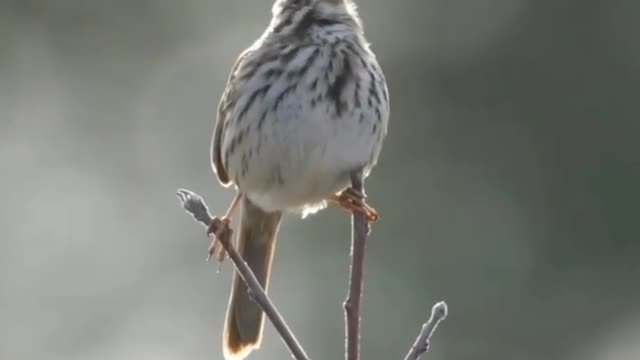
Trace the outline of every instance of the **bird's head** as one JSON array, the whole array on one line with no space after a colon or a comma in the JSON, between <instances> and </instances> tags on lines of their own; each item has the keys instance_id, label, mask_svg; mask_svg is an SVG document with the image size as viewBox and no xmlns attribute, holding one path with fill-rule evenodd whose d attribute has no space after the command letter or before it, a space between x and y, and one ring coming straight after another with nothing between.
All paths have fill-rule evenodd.
<instances>
[{"instance_id":1,"label":"bird's head","mask_svg":"<svg viewBox=\"0 0 640 360\"><path fill-rule=\"evenodd\" d=\"M276 0L272 9L274 23L282 28L290 27L294 29L296 24L306 23L314 23L322 25L343 24L360 27L360 22L355 3L351 0Z\"/></svg>"}]
</instances>

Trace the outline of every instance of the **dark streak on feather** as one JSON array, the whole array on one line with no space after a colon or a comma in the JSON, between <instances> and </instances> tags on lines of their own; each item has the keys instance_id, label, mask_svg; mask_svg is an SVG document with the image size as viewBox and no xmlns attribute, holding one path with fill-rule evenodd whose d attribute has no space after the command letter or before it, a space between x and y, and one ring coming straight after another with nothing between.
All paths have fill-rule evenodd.
<instances>
[{"instance_id":1,"label":"dark streak on feather","mask_svg":"<svg viewBox=\"0 0 640 360\"><path fill-rule=\"evenodd\" d=\"M303 38L307 34L309 30L314 24L315 20L314 15L311 9L304 14L295 27L292 32L296 37Z\"/></svg>"},{"instance_id":2,"label":"dark streak on feather","mask_svg":"<svg viewBox=\"0 0 640 360\"><path fill-rule=\"evenodd\" d=\"M303 65L303 66L298 69L289 71L287 74L287 79L290 80L294 80L295 78L299 78L303 77L311 66L315 61L320 53L320 48L315 48L315 49L307 59Z\"/></svg>"},{"instance_id":3,"label":"dark streak on feather","mask_svg":"<svg viewBox=\"0 0 640 360\"><path fill-rule=\"evenodd\" d=\"M311 91L315 91L317 87L318 83L318 78L315 78L310 85L310 89Z\"/></svg>"},{"instance_id":4,"label":"dark streak on feather","mask_svg":"<svg viewBox=\"0 0 640 360\"><path fill-rule=\"evenodd\" d=\"M343 63L342 72L340 72L333 83L328 87L327 91L327 95L330 100L333 101L336 111L336 116L341 116L345 103L341 101L342 92L343 92L349 80L352 76L352 70L350 62L348 56L343 56Z\"/></svg>"},{"instance_id":5,"label":"dark streak on feather","mask_svg":"<svg viewBox=\"0 0 640 360\"><path fill-rule=\"evenodd\" d=\"M261 130L268 113L268 110L264 109L262 113L260 118L258 122L257 129L260 130Z\"/></svg>"},{"instance_id":6,"label":"dark streak on feather","mask_svg":"<svg viewBox=\"0 0 640 360\"><path fill-rule=\"evenodd\" d=\"M273 106L273 110L275 111L286 96L297 87L297 83L295 83L288 86L279 94L275 101Z\"/></svg>"},{"instance_id":7,"label":"dark streak on feather","mask_svg":"<svg viewBox=\"0 0 640 360\"><path fill-rule=\"evenodd\" d=\"M268 84L254 91L251 95L249 99L241 111L238 115L237 120L238 122L242 119L253 103L256 99L258 95L264 96L271 86L271 84Z\"/></svg>"}]
</instances>

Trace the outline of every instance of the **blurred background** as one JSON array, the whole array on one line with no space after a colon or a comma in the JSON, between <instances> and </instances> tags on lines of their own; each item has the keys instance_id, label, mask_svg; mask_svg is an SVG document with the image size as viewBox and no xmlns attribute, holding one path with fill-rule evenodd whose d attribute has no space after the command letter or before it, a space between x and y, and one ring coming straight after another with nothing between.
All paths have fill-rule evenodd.
<instances>
[{"instance_id":1,"label":"blurred background","mask_svg":"<svg viewBox=\"0 0 640 360\"><path fill-rule=\"evenodd\" d=\"M640 358L640 190L640 130L638 98L640 91L640 3L631 1L489 0L360 0L359 5L368 36L387 75L392 101L392 118L387 141L378 167L368 181L368 195L382 215L368 244L363 312L363 359L399 359L405 354L435 301L447 300L451 314L436 334L428 359L485 360L573 359L588 360L628 360ZM181 210L174 194L177 187L187 187L203 195L214 213L224 211L234 192L220 187L209 166L209 147L217 103L233 61L264 29L270 18L271 0L167 1L3 0L0 4L0 184L3 190L0 217L0 359L221 359L221 334L232 272L230 262L218 267L204 261L208 244L202 228ZM346 294L350 218L341 210L332 208L304 221L290 215L281 229L270 294L314 359L341 359L343 352L343 301ZM249 359L286 359L289 355L269 324L262 348Z\"/></svg>"}]
</instances>

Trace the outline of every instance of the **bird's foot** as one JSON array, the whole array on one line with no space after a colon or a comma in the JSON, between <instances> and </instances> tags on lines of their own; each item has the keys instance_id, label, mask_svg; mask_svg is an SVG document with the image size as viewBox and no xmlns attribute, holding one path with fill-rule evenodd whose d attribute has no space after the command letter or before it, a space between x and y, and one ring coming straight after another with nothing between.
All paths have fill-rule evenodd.
<instances>
[{"instance_id":1,"label":"bird's foot","mask_svg":"<svg viewBox=\"0 0 640 360\"><path fill-rule=\"evenodd\" d=\"M341 192L332 196L330 200L337 203L341 207L351 212L358 212L364 215L369 222L376 222L380 219L378 212L372 207L367 204L365 200L366 198L365 194L351 187L349 187Z\"/></svg>"},{"instance_id":2,"label":"bird's foot","mask_svg":"<svg viewBox=\"0 0 640 360\"><path fill-rule=\"evenodd\" d=\"M224 261L227 255L223 244L224 241L229 242L231 238L232 231L230 225L231 219L227 217L214 217L211 222L207 230L207 234L211 240L211 242L208 248L208 254L207 261L214 257L220 262Z\"/></svg>"},{"instance_id":3,"label":"bird's foot","mask_svg":"<svg viewBox=\"0 0 640 360\"><path fill-rule=\"evenodd\" d=\"M207 261L214 257L220 262L224 261L227 255L223 243L230 241L232 231L230 226L233 216L237 210L238 206L243 195L239 192L237 192L223 217L214 217L211 222L207 231L207 235L212 239L208 249L208 254Z\"/></svg>"}]
</instances>

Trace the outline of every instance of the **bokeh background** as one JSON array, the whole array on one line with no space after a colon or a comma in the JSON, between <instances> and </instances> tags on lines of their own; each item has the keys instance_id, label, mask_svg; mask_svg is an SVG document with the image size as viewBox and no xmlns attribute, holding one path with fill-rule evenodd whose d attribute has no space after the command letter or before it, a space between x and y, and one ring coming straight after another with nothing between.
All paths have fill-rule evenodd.
<instances>
[{"instance_id":1,"label":"bokeh background","mask_svg":"<svg viewBox=\"0 0 640 360\"><path fill-rule=\"evenodd\" d=\"M436 335L428 359L485 360L628 360L640 358L640 190L640 45L640 3L631 1L493 0L361 0L359 4L369 37L387 75L392 99L392 122L379 166L368 181L368 194L384 218L375 228L368 246L363 317L363 359L399 359L405 354L435 300L447 300L451 314ZM204 196L214 212L223 212L233 193L220 187L210 169L208 153L217 102L235 57L259 35L269 21L271 0L0 1L0 240L0 358L9 360L52 359L221 359L221 332L232 270L228 262L220 268L204 261L207 244L202 228L180 209L174 194L177 187L189 187ZM271 289L272 297L315 359L341 359L343 352L343 317L341 305L346 293L350 218L334 207L304 221L289 216L281 230ZM289 355L269 324L263 346L251 359L286 359Z\"/></svg>"}]
</instances>

